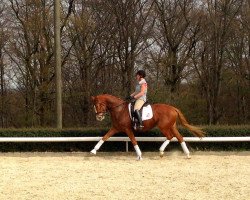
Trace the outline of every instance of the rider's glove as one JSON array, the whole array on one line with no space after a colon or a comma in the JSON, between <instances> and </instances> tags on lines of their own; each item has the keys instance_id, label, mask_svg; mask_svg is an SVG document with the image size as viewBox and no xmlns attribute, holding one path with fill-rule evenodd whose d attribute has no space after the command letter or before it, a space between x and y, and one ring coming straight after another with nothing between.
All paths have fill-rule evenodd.
<instances>
[{"instance_id":1,"label":"rider's glove","mask_svg":"<svg viewBox=\"0 0 250 200\"><path fill-rule=\"evenodd\" d=\"M128 96L126 99L126 100L131 101L135 98L131 96Z\"/></svg>"}]
</instances>

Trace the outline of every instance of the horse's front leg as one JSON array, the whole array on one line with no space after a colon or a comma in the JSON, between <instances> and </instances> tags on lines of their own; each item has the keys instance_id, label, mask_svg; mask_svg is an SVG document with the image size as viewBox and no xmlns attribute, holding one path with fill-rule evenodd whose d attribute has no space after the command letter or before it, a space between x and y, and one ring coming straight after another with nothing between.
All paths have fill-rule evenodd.
<instances>
[{"instance_id":1,"label":"horse's front leg","mask_svg":"<svg viewBox=\"0 0 250 200\"><path fill-rule=\"evenodd\" d=\"M127 129L129 130L126 130L126 132L131 141L133 145L137 155L137 159L138 161L142 160L142 154L140 149L135 138L133 131L131 129Z\"/></svg>"},{"instance_id":2,"label":"horse's front leg","mask_svg":"<svg viewBox=\"0 0 250 200\"><path fill-rule=\"evenodd\" d=\"M118 132L115 128L111 128L96 145L92 151L91 149L91 153L94 154L96 154L99 149L105 141L116 133Z\"/></svg>"}]
</instances>

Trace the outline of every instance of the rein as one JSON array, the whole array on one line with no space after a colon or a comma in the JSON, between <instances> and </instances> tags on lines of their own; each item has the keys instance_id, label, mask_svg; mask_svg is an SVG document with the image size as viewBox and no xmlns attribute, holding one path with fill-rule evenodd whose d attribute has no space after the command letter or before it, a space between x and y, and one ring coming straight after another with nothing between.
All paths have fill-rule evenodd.
<instances>
[{"instance_id":1,"label":"rein","mask_svg":"<svg viewBox=\"0 0 250 200\"><path fill-rule=\"evenodd\" d=\"M110 112L115 108L120 107L120 106L125 104L126 102L125 100L124 102L120 104L109 108L106 104L102 103L100 103L98 104L105 105L107 107L106 111L102 112L96 112L96 115L101 114L107 114L109 110Z\"/></svg>"},{"instance_id":2,"label":"rein","mask_svg":"<svg viewBox=\"0 0 250 200\"><path fill-rule=\"evenodd\" d=\"M124 101L124 102L116 106L110 108L106 107L109 108L106 110L112 111L112 109L116 108L126 103L126 101Z\"/></svg>"}]
</instances>

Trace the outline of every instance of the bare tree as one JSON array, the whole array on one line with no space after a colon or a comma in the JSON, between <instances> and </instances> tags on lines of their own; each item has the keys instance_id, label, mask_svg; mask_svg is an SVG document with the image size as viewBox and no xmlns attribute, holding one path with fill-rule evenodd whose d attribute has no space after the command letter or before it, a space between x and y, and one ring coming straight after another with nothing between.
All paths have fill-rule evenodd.
<instances>
[{"instance_id":1,"label":"bare tree","mask_svg":"<svg viewBox=\"0 0 250 200\"><path fill-rule=\"evenodd\" d=\"M5 27L7 23L6 24L6 20L4 17L5 13L6 14L4 10L5 10L5 5L1 5L0 8L0 96L1 94L0 103L0 118L1 128L6 127L7 123L7 113L6 96L7 88L6 90L5 71L4 53L4 49L6 45L8 39L8 35L7 31Z\"/></svg>"},{"instance_id":2,"label":"bare tree","mask_svg":"<svg viewBox=\"0 0 250 200\"><path fill-rule=\"evenodd\" d=\"M222 74L223 70L225 66L225 53L227 41L231 35L231 28L232 24L239 12L242 4L235 0L228 0L224 1L207 1L205 5L203 6L204 12L202 27L202 37L198 47L194 50L199 52L198 54L194 53L197 57L194 58L194 65L198 74L203 88L205 92L207 104L208 122L210 124L216 124L222 115L222 110L219 110L218 102L219 100L221 86Z\"/></svg>"},{"instance_id":3,"label":"bare tree","mask_svg":"<svg viewBox=\"0 0 250 200\"><path fill-rule=\"evenodd\" d=\"M243 4L241 12L233 24L232 35L228 43L226 51L228 59L228 63L230 67L228 67L234 75L234 77L231 77L231 80L236 82L237 91L236 100L237 101L236 105L237 109L235 109L236 114L238 118L238 123L247 123L247 111L248 101L247 101L250 88L250 49L249 51L250 43L250 34L249 36L250 28L250 1L242 1Z\"/></svg>"},{"instance_id":4,"label":"bare tree","mask_svg":"<svg viewBox=\"0 0 250 200\"><path fill-rule=\"evenodd\" d=\"M197 35L199 31L200 24L199 23L199 14L196 6L198 1L192 0L173 0L155 0L155 14L157 18L155 32L155 37L157 46L159 50L157 54L152 53L151 57L157 64L159 66L160 72L163 76L162 77L165 81L165 85L169 88L170 98L169 100L171 101L178 90L179 85L184 75L183 71L188 64L188 62L191 56L192 49L194 48L197 41Z\"/></svg>"},{"instance_id":5,"label":"bare tree","mask_svg":"<svg viewBox=\"0 0 250 200\"><path fill-rule=\"evenodd\" d=\"M131 93L134 74L136 59L140 53L141 53L152 43L148 39L153 27L154 21L149 21L150 12L151 12L153 4L150 0L143 1L139 0L109 0L104 2L106 2L107 10L114 18L114 27L111 34L115 35L114 36L114 46L116 51L117 59L120 69L122 80L123 95Z\"/></svg>"},{"instance_id":6,"label":"bare tree","mask_svg":"<svg viewBox=\"0 0 250 200\"><path fill-rule=\"evenodd\" d=\"M214 124L219 123L248 123L249 115L250 81L249 77L250 67L249 60L250 50L250 20L250 0L208 0L204 1L194 0L110 0L103 1L94 0L61 0L61 25L60 29L62 49L63 121L65 127L83 126L97 126L90 100L90 96L107 92L122 97L133 91L134 71L140 68L146 69L149 86L149 97L155 102L164 102L173 103L189 114L193 122ZM53 13L53 1L45 0L2 0L0 7L0 126L4 127L11 126L17 127L32 126L53 126L55 122L55 69ZM102 125L109 124L107 119Z\"/></svg>"},{"instance_id":7,"label":"bare tree","mask_svg":"<svg viewBox=\"0 0 250 200\"><path fill-rule=\"evenodd\" d=\"M96 1L75 1L72 18L69 21L67 27L69 42L72 46L72 49L70 53L71 58L70 59L64 70L64 75L67 87L65 89L67 94L69 95L67 99L77 101L71 106L74 111L72 117L81 124L85 125L89 123L90 119L89 115L92 108L90 105L90 97L92 93L96 93L95 91L103 92L107 85L105 85L105 80L102 80L102 74L106 74L113 66L109 65L107 70L107 61L112 57L111 48L111 39L112 37L107 30L111 27L110 19L110 15L105 13L100 5L103 3ZM99 91L97 85L101 85L102 89Z\"/></svg>"}]
</instances>

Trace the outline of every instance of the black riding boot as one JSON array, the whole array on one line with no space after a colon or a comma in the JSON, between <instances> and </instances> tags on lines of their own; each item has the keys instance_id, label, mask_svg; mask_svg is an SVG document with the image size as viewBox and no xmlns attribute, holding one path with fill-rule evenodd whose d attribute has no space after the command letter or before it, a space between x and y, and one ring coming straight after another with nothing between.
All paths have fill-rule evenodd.
<instances>
[{"instance_id":1,"label":"black riding boot","mask_svg":"<svg viewBox=\"0 0 250 200\"><path fill-rule=\"evenodd\" d=\"M141 116L138 110L136 110L134 111L139 123L139 128L143 128L144 126L143 125Z\"/></svg>"}]
</instances>

